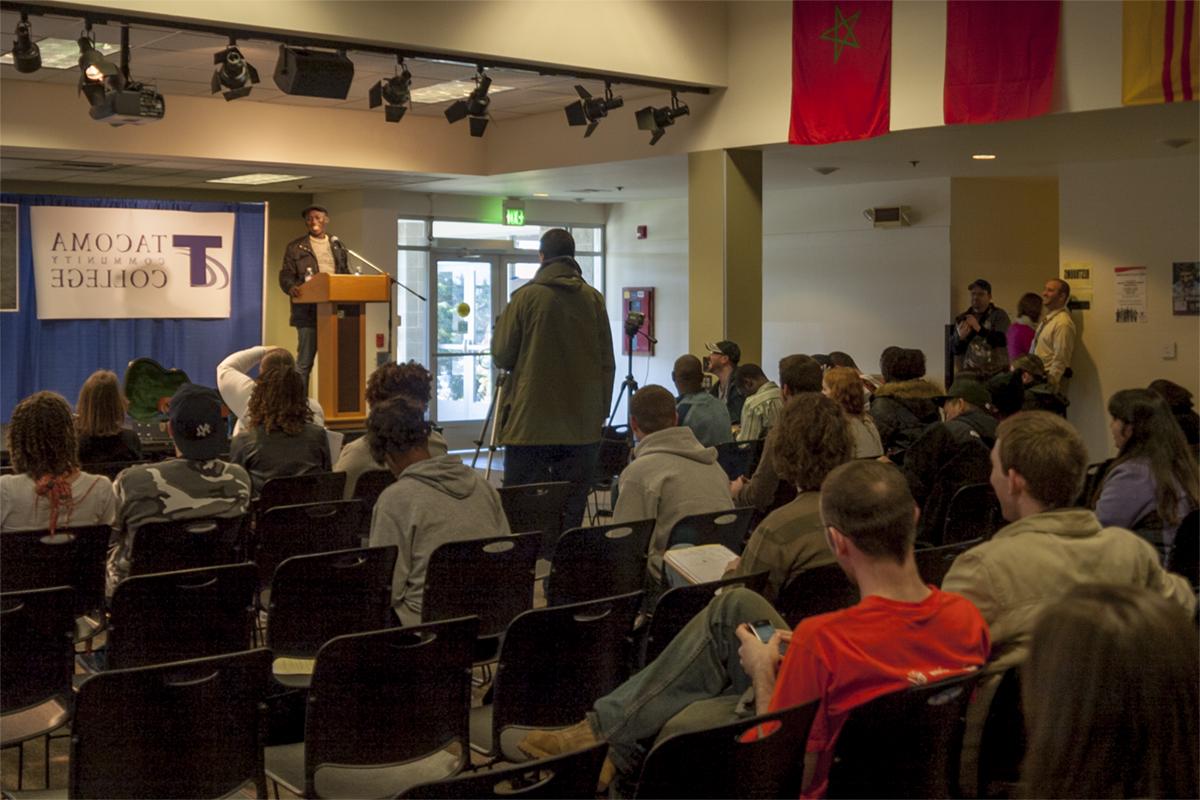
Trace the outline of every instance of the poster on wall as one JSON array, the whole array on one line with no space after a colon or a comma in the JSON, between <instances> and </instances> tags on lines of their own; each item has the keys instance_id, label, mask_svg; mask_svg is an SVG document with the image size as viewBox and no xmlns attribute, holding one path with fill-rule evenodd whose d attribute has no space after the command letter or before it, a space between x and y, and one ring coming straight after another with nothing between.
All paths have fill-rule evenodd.
<instances>
[{"instance_id":1,"label":"poster on wall","mask_svg":"<svg viewBox=\"0 0 1200 800\"><path fill-rule=\"evenodd\" d=\"M1172 272L1172 298L1173 314L1177 316L1186 315L1200 315L1200 262L1174 262Z\"/></svg>"},{"instance_id":2,"label":"poster on wall","mask_svg":"<svg viewBox=\"0 0 1200 800\"><path fill-rule=\"evenodd\" d=\"M1146 267L1142 266L1114 267L1115 285L1115 322L1120 323L1147 323Z\"/></svg>"},{"instance_id":3,"label":"poster on wall","mask_svg":"<svg viewBox=\"0 0 1200 800\"><path fill-rule=\"evenodd\" d=\"M1092 266L1090 262L1064 262L1061 267L1060 274L1061 279L1067 282L1071 288L1070 308L1074 310L1090 309L1094 294L1092 271Z\"/></svg>"},{"instance_id":4,"label":"poster on wall","mask_svg":"<svg viewBox=\"0 0 1200 800\"><path fill-rule=\"evenodd\" d=\"M34 206L30 208L31 241L38 319L196 318L230 318L235 214L134 208L105 208L70 206Z\"/></svg>"}]
</instances>

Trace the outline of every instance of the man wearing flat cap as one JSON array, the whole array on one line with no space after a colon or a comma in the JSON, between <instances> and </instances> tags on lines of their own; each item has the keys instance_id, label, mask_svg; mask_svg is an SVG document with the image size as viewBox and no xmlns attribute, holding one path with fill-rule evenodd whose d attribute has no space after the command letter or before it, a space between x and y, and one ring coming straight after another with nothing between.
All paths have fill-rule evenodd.
<instances>
[{"instance_id":1,"label":"man wearing flat cap","mask_svg":"<svg viewBox=\"0 0 1200 800\"><path fill-rule=\"evenodd\" d=\"M316 309L312 303L296 304L293 299L299 295L302 284L319 272L345 274L349 272L347 250L336 237L328 235L326 230L329 220L327 209L314 204L304 209L301 215L308 229L308 233L290 242L286 247L279 278L280 288L292 297L290 323L298 332L296 366L304 379L306 390L317 350Z\"/></svg>"}]
</instances>

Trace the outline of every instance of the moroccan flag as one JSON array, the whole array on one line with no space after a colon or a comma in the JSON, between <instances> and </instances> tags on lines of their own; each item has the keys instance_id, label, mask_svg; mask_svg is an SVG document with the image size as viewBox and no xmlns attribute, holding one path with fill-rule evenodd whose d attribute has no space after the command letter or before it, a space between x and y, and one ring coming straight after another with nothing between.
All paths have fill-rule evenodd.
<instances>
[{"instance_id":1,"label":"moroccan flag","mask_svg":"<svg viewBox=\"0 0 1200 800\"><path fill-rule=\"evenodd\" d=\"M944 119L946 124L967 123L986 123L1037 116L1049 112L1053 89L1061 10L1059 0L948 0L944 98Z\"/></svg>"},{"instance_id":2,"label":"moroccan flag","mask_svg":"<svg viewBox=\"0 0 1200 800\"><path fill-rule=\"evenodd\" d=\"M792 102L789 142L793 144L818 144L875 137L890 130L890 68L892 13L892 0L793 0L793 53Z\"/></svg>"},{"instance_id":3,"label":"moroccan flag","mask_svg":"<svg viewBox=\"0 0 1200 800\"><path fill-rule=\"evenodd\" d=\"M1125 0L1123 8L1123 34L1122 103L1128 105L1196 100L1196 88L1200 81L1200 60L1197 40L1200 36L1200 17L1197 13L1196 0Z\"/></svg>"}]
</instances>

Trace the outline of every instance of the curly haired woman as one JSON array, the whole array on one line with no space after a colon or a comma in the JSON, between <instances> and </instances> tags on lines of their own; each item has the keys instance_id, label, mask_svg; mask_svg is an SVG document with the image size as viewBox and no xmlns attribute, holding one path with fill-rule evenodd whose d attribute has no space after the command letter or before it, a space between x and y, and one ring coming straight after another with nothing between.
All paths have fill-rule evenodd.
<instances>
[{"instance_id":1,"label":"curly haired woman","mask_svg":"<svg viewBox=\"0 0 1200 800\"><path fill-rule=\"evenodd\" d=\"M60 527L111 524L114 518L115 500L112 484L108 478L83 472L79 468L76 431L71 409L65 399L55 393L42 391L21 400L13 412L7 441L15 474L0 476L0 531L35 530L48 529L52 533Z\"/></svg>"},{"instance_id":2,"label":"curly haired woman","mask_svg":"<svg viewBox=\"0 0 1200 800\"><path fill-rule=\"evenodd\" d=\"M272 478L330 471L331 458L326 431L312 422L313 413L308 404L302 377L294 367L280 364L269 368L261 374L251 396L245 421L247 429L232 439L229 460L244 467L252 478L253 490L257 496L266 481Z\"/></svg>"}]
</instances>

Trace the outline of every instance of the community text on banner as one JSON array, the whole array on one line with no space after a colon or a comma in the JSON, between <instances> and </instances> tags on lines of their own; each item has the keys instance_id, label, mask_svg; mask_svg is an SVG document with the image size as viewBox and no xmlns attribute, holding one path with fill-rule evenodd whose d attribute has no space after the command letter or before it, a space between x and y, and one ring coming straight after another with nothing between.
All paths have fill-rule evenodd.
<instances>
[{"instance_id":1,"label":"community text on banner","mask_svg":"<svg viewBox=\"0 0 1200 800\"><path fill-rule=\"evenodd\" d=\"M1195 100L1197 85L1200 81L1200 17L1197 13L1197 0L1125 0L1123 8L1122 57L1122 102L1126 105L1147 104Z\"/></svg>"},{"instance_id":2,"label":"community text on banner","mask_svg":"<svg viewBox=\"0 0 1200 800\"><path fill-rule=\"evenodd\" d=\"M231 309L231 278L235 217L234 213L60 206L35 206L30 209L31 241L38 319L199 318L230 318Z\"/></svg>"},{"instance_id":3,"label":"community text on banner","mask_svg":"<svg viewBox=\"0 0 1200 800\"><path fill-rule=\"evenodd\" d=\"M887 133L890 128L890 96L892 0L794 0L793 5L793 31L792 100L789 142L793 144L820 144L873 137Z\"/></svg>"},{"instance_id":4,"label":"community text on banner","mask_svg":"<svg viewBox=\"0 0 1200 800\"><path fill-rule=\"evenodd\" d=\"M944 120L947 124L968 123L986 123L1037 116L1049 112L1053 91L1061 11L1060 0L1028 0L1022 3L1003 0L948 0L944 98Z\"/></svg>"}]
</instances>

